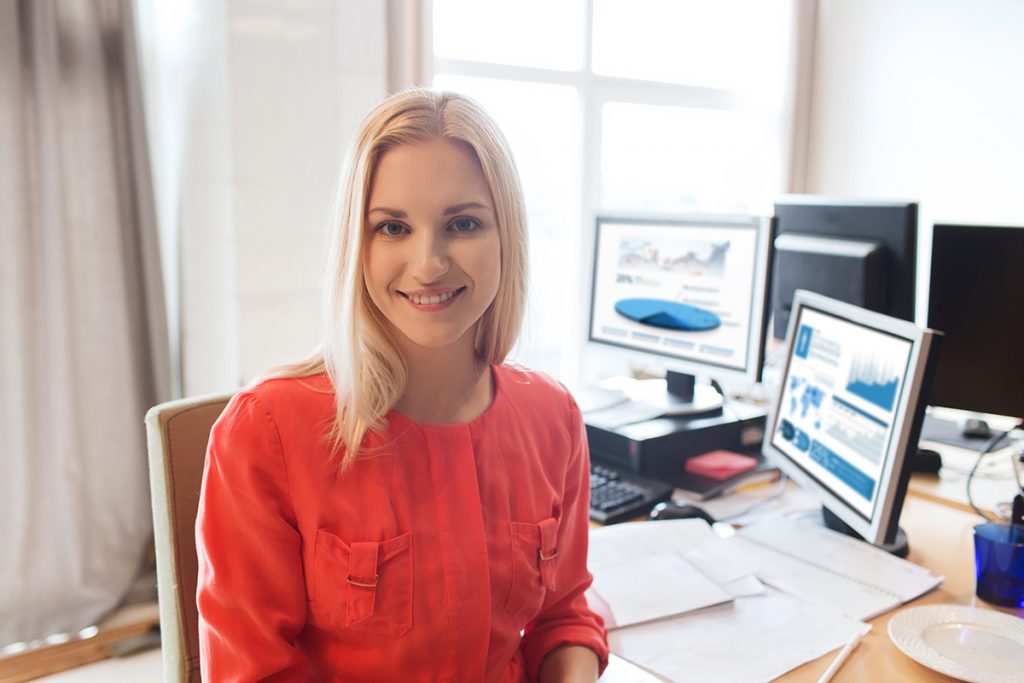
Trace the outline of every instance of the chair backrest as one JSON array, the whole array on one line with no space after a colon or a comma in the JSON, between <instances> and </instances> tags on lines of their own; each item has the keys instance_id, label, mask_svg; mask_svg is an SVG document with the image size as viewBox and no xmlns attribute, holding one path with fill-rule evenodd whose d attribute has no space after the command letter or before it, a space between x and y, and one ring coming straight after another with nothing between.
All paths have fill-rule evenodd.
<instances>
[{"instance_id":1,"label":"chair backrest","mask_svg":"<svg viewBox=\"0 0 1024 683\"><path fill-rule=\"evenodd\" d=\"M201 680L198 634L198 613L195 600L198 568L194 530L207 447L211 428L229 401L230 394L173 401L154 406L145 417L147 431L162 643L162 653L165 681L192 683Z\"/></svg>"}]
</instances>

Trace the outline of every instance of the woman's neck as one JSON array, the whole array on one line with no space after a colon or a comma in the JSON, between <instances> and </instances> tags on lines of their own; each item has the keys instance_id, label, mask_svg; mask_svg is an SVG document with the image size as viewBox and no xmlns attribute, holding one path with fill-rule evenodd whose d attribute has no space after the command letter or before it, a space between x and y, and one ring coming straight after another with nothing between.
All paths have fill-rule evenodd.
<instances>
[{"instance_id":1,"label":"woman's neck","mask_svg":"<svg viewBox=\"0 0 1024 683\"><path fill-rule=\"evenodd\" d=\"M405 391L395 406L397 411L410 418L421 423L456 424L468 422L480 416L491 404L493 397L493 380L488 364L477 357L471 346L465 348L463 343L441 349L425 349L421 347L404 353L408 371Z\"/></svg>"}]
</instances>

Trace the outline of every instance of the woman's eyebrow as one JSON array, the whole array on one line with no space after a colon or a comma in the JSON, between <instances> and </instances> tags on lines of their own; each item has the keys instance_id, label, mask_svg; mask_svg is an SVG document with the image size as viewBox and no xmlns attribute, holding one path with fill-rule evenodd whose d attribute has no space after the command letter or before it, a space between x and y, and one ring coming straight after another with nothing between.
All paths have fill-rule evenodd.
<instances>
[{"instance_id":1,"label":"woman's eyebrow","mask_svg":"<svg viewBox=\"0 0 1024 683\"><path fill-rule=\"evenodd\" d=\"M453 215L468 209L477 209L492 210L490 206L476 201L458 204L448 207L443 210L443 215ZM373 207L366 213L382 212L394 218L407 218L407 213L401 210L384 207Z\"/></svg>"},{"instance_id":2,"label":"woman's eyebrow","mask_svg":"<svg viewBox=\"0 0 1024 683\"><path fill-rule=\"evenodd\" d=\"M382 207L375 207L370 209L367 213L382 212L387 214L394 218L406 218L408 214L404 211Z\"/></svg>"},{"instance_id":3,"label":"woman's eyebrow","mask_svg":"<svg viewBox=\"0 0 1024 683\"><path fill-rule=\"evenodd\" d=\"M490 206L477 202L468 202L448 207L443 211L444 215L452 215L468 209L480 209L491 210Z\"/></svg>"}]
</instances>

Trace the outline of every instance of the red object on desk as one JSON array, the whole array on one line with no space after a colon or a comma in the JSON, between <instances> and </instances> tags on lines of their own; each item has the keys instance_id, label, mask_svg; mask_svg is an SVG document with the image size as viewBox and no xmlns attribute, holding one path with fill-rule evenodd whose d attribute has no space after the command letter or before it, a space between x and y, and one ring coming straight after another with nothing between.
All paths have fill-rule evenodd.
<instances>
[{"instance_id":1,"label":"red object on desk","mask_svg":"<svg viewBox=\"0 0 1024 683\"><path fill-rule=\"evenodd\" d=\"M706 477L719 481L723 481L742 473L755 469L758 464L757 458L724 450L718 450L692 457L685 462L685 470L689 473Z\"/></svg>"}]
</instances>

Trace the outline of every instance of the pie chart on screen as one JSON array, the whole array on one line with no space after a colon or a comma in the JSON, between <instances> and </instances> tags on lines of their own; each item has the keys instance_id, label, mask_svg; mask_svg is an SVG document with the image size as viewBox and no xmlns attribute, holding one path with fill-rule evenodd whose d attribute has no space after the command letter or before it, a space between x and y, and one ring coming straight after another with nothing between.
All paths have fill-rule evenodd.
<instances>
[{"instance_id":1,"label":"pie chart on screen","mask_svg":"<svg viewBox=\"0 0 1024 683\"><path fill-rule=\"evenodd\" d=\"M717 328L721 323L719 316L708 310L687 304L658 299L640 298L618 300L615 305L615 310L627 318L643 324L664 329L687 331L704 331Z\"/></svg>"}]
</instances>

